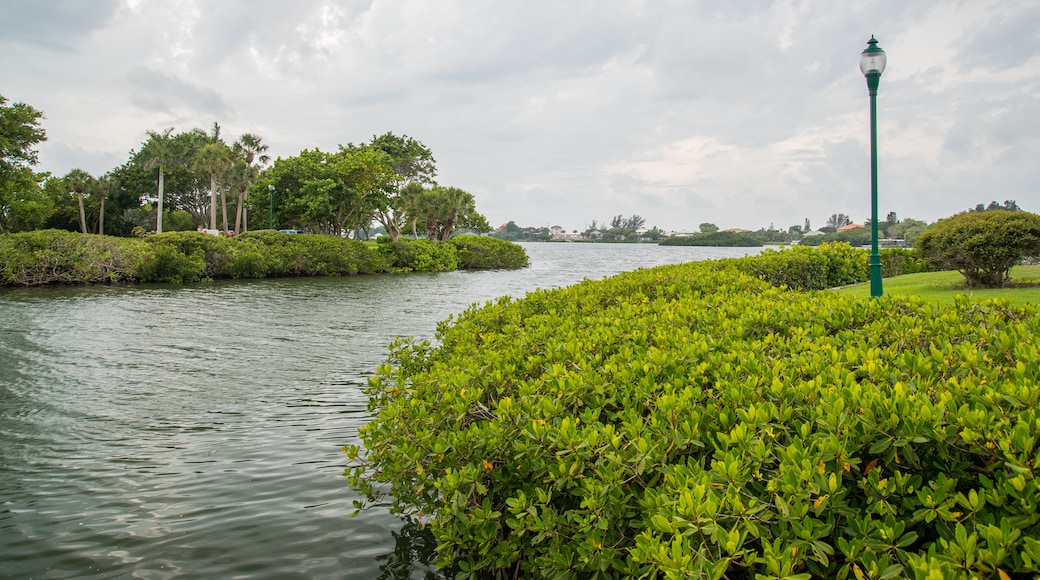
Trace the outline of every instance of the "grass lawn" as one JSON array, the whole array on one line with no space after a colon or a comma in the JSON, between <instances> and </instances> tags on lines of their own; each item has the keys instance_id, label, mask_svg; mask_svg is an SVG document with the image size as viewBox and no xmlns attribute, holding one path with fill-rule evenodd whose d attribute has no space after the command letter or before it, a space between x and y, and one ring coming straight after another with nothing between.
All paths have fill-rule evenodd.
<instances>
[{"instance_id":1,"label":"grass lawn","mask_svg":"<svg viewBox=\"0 0 1040 580\"><path fill-rule=\"evenodd\" d=\"M1012 285L1022 285L998 289L969 289L965 287L963 276L955 271L912 274L883 279L883 290L885 295L915 295L930 300L952 303L957 295L966 295L975 300L985 300L993 298L1003 298L1015 303L1027 303L1040 304L1040 266L1018 266L1011 271ZM855 296L866 297L870 295L869 282L837 289L837 292Z\"/></svg>"}]
</instances>

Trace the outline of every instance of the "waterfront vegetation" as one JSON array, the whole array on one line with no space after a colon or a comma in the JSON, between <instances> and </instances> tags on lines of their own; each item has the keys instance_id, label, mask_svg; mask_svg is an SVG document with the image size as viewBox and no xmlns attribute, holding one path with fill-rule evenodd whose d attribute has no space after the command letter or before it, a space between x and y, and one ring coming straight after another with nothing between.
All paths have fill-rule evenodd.
<instances>
[{"instance_id":1,"label":"waterfront vegetation","mask_svg":"<svg viewBox=\"0 0 1040 580\"><path fill-rule=\"evenodd\" d=\"M904 295L867 300L824 289L867 280L866 251L840 246L765 252L759 257L658 267L474 307L440 325L435 342L398 341L368 387L373 420L360 429L363 447L348 446L350 482L375 503L389 496L394 510L429 526L438 541L438 562L462 577L952 578L957 577L1026 578L1040 574L1040 445L1040 355L1036 343L1040 320L1037 305L959 298L947 304Z\"/></svg>"},{"instance_id":2,"label":"waterfront vegetation","mask_svg":"<svg viewBox=\"0 0 1040 580\"><path fill-rule=\"evenodd\" d=\"M40 231L0 235L0 286L34 286L52 284L159 282L187 283L213 279L351 275L415 271L432 272L465 269L519 268L527 265L527 256L521 247L505 241L463 235L454 237L446 244L423 239L380 244L373 248L361 242L336 236L287 234L268 230L249 232L229 239L193 231L164 233L142 238L121 238L56 230Z\"/></svg>"}]
</instances>

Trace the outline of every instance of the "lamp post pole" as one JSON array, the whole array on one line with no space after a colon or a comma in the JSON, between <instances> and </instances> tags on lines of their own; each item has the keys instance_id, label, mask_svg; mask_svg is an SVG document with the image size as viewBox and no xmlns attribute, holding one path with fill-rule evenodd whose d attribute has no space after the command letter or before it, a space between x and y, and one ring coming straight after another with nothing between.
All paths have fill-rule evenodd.
<instances>
[{"instance_id":1,"label":"lamp post pole","mask_svg":"<svg viewBox=\"0 0 1040 580\"><path fill-rule=\"evenodd\" d=\"M274 230L273 221L273 217L274 195L275 189L272 183L268 185L269 192L270 203L269 208L269 229Z\"/></svg>"},{"instance_id":2,"label":"lamp post pole","mask_svg":"<svg viewBox=\"0 0 1040 580\"><path fill-rule=\"evenodd\" d=\"M878 246L878 212L877 189L877 137L876 114L876 98L881 75L884 71L887 63L886 53L877 45L877 41L873 36L868 43L868 48L861 53L860 62L860 68L866 79L870 101L871 163L871 251L869 259L871 297L879 297L883 295L882 280L882 269Z\"/></svg>"}]
</instances>

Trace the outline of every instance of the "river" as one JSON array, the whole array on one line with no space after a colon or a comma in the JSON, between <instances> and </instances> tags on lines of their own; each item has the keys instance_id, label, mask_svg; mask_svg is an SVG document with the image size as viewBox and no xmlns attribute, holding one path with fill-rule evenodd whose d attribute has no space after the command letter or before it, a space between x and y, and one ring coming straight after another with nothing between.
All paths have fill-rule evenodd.
<instances>
[{"instance_id":1,"label":"river","mask_svg":"<svg viewBox=\"0 0 1040 580\"><path fill-rule=\"evenodd\" d=\"M673 247L638 245L528 243L531 266L523 270L216 282L193 285L90 286L0 290L0 578L435 578L431 539L378 506L351 519L355 495L341 475L346 461L341 445L357 442L356 431L369 417L362 388L395 336L432 337L437 322L468 307L504 295L519 297L531 290L560 287L641 267L758 253L757 249Z\"/></svg>"}]
</instances>

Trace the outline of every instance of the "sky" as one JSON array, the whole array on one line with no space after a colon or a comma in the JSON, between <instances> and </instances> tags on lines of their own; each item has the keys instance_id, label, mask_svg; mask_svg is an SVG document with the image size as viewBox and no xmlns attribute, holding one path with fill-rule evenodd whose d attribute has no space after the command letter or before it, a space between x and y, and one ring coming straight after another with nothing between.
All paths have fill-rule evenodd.
<instances>
[{"instance_id":1,"label":"sky","mask_svg":"<svg viewBox=\"0 0 1040 580\"><path fill-rule=\"evenodd\" d=\"M1033 0L865 0L841 3L830 0L526 0L515 2L484 0L4 0L0 5L0 95L42 110L48 140L39 146L39 169L62 175L78 167L98 176L124 163L152 130L221 127L225 137L256 132L269 146L272 157L291 157L306 149L332 150L388 132L413 137L433 151L440 184L468 190L491 225L551 226L580 231L618 215L638 215L665 231L695 231L705 221L726 229L824 225L829 215L845 212L858 224L870 218L870 123L868 91L857 61L872 34L889 57L877 97L879 214L934 221L982 203L1012 199L1027 211L1040 212L1040 3Z\"/></svg>"}]
</instances>

